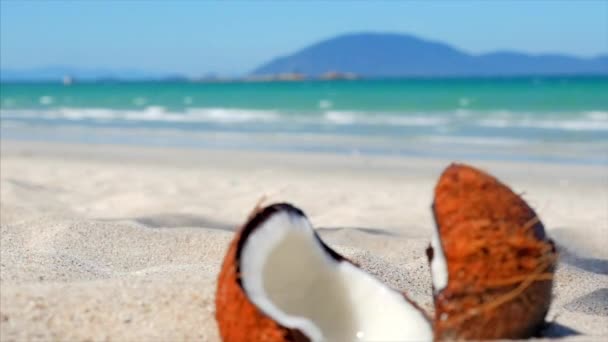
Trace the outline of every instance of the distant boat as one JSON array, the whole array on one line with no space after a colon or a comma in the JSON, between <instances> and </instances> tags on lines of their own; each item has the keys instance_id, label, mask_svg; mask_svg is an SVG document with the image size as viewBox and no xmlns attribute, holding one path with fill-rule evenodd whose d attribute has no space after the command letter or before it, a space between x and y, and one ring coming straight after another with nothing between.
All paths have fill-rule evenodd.
<instances>
[{"instance_id":1,"label":"distant boat","mask_svg":"<svg viewBox=\"0 0 608 342\"><path fill-rule=\"evenodd\" d=\"M62 79L62 82L64 86L68 86L72 84L73 84L74 81L72 77L68 75L64 75Z\"/></svg>"},{"instance_id":2,"label":"distant boat","mask_svg":"<svg viewBox=\"0 0 608 342\"><path fill-rule=\"evenodd\" d=\"M325 80L353 80L358 78L358 76L354 73L347 72L345 73L340 72L336 71L330 71L323 73L320 77L320 79Z\"/></svg>"}]
</instances>

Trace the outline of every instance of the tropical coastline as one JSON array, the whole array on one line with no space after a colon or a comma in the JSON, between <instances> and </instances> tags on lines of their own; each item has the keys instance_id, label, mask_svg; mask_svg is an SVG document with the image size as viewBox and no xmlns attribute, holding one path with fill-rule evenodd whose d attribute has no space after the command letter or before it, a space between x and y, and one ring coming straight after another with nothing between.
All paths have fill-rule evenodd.
<instances>
[{"instance_id":1,"label":"tropical coastline","mask_svg":"<svg viewBox=\"0 0 608 342\"><path fill-rule=\"evenodd\" d=\"M608 30L608 2L579 1L337 2L246 2L58 1L0 1L0 341L303 341L535 340L573 342L608 340Z\"/></svg>"}]
</instances>

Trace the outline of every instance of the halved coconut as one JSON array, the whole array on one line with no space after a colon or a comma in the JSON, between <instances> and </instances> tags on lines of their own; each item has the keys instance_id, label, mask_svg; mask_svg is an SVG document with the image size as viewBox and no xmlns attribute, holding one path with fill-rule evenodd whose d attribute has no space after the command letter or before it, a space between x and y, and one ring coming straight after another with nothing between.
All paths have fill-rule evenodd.
<instances>
[{"instance_id":1,"label":"halved coconut","mask_svg":"<svg viewBox=\"0 0 608 342\"><path fill-rule=\"evenodd\" d=\"M314 230L302 211L288 204L275 204L255 211L233 240L226 255L218 281L216 300L216 317L223 341L290 341L301 340L324 341L420 341L432 339L432 327L425 314L402 294L388 287L341 256L324 244Z\"/></svg>"},{"instance_id":2,"label":"halved coconut","mask_svg":"<svg viewBox=\"0 0 608 342\"><path fill-rule=\"evenodd\" d=\"M433 281L435 308L435 338L439 340L446 339L491 339L524 338L533 336L543 323L551 301L552 279L557 256L553 242L547 238L542 224L533 210L513 191L493 177L469 166L453 164L444 171L436 185L433 209L437 230L428 251Z\"/></svg>"}]
</instances>

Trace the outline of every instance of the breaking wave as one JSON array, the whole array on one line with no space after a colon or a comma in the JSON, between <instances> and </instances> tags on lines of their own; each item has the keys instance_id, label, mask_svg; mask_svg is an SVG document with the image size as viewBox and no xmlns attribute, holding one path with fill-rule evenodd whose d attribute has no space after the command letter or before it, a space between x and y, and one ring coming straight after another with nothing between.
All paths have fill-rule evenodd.
<instances>
[{"instance_id":1,"label":"breaking wave","mask_svg":"<svg viewBox=\"0 0 608 342\"><path fill-rule=\"evenodd\" d=\"M280 124L282 128L290 125L347 126L412 127L443 129L451 129L462 126L498 129L507 128L526 128L562 131L608 131L608 111L590 111L564 114L528 113L503 111L483 112L479 111L425 112L390 113L375 113L355 111L345 111L329 110L307 113L288 112L273 110L239 109L227 108L190 108L183 111L172 111L160 106L150 106L140 109L74 108L69 107L46 109L0 109L0 118L4 120L48 120L89 121L93 123L101 123L110 122L119 124L123 122L132 125L138 122L197 123L207 123L227 125L268 124Z\"/></svg>"},{"instance_id":2,"label":"breaking wave","mask_svg":"<svg viewBox=\"0 0 608 342\"><path fill-rule=\"evenodd\" d=\"M98 108L63 108L43 110L1 110L0 114L2 118L18 119L23 118L35 119L35 118L51 120L56 119L61 119L77 121L82 120L109 121L147 121L170 122L205 122L228 123L265 122L276 121L279 117L279 113L272 111L240 110L236 109L208 108L210 109L190 109L183 112L174 112L168 111L163 107L152 106L139 110L125 110Z\"/></svg>"}]
</instances>

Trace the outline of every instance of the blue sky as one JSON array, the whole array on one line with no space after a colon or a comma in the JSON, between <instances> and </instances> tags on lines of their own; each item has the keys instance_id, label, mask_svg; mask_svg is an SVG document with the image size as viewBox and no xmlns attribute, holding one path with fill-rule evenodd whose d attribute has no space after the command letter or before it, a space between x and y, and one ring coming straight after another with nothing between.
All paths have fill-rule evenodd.
<instances>
[{"instance_id":1,"label":"blue sky","mask_svg":"<svg viewBox=\"0 0 608 342\"><path fill-rule=\"evenodd\" d=\"M608 52L608 1L414 1L392 2L365 1L353 2L259 2L131 1L77 1L71 2L49 1L13 1L1 0L0 5L0 67L13 69L53 65L63 65L86 68L93 67L137 69L160 72L175 72L193 76L213 72L225 75L235 75L247 72L268 59L291 52L322 39L343 33L367 31L409 33L425 38L449 43L468 52L481 53L497 50L516 50L532 53L563 53L580 56L591 56Z\"/></svg>"}]
</instances>

